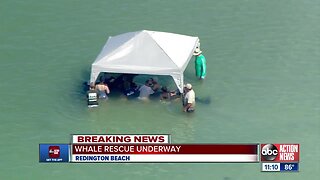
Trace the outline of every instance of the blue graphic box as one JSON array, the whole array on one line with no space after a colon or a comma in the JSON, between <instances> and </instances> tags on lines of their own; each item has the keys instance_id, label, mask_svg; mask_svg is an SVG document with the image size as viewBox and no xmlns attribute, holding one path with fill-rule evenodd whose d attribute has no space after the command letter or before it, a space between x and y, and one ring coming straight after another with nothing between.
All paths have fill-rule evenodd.
<instances>
[{"instance_id":1,"label":"blue graphic box","mask_svg":"<svg viewBox=\"0 0 320 180\"><path fill-rule=\"evenodd\" d=\"M280 163L280 171L299 171L299 163Z\"/></svg>"},{"instance_id":2,"label":"blue graphic box","mask_svg":"<svg viewBox=\"0 0 320 180\"><path fill-rule=\"evenodd\" d=\"M54 163L69 162L69 155L70 145L68 144L39 144L39 162Z\"/></svg>"}]
</instances>

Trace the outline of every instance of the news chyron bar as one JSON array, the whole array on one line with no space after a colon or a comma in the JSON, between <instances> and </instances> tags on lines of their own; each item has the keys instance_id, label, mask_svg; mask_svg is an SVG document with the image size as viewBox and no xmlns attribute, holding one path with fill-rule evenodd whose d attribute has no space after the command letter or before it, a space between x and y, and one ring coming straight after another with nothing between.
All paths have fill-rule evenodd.
<instances>
[{"instance_id":1,"label":"news chyron bar","mask_svg":"<svg viewBox=\"0 0 320 180\"><path fill-rule=\"evenodd\" d=\"M71 144L39 144L39 162L56 163L68 162L75 163L190 163L230 162L245 163L259 163L259 155L258 144L175 144L171 143L171 136L167 134L138 134L134 135L130 134L122 134L118 135L112 134L108 134L82 135L79 134L75 135L71 135Z\"/></svg>"},{"instance_id":2,"label":"news chyron bar","mask_svg":"<svg viewBox=\"0 0 320 180\"><path fill-rule=\"evenodd\" d=\"M261 163L262 167L262 171L274 172L289 171L298 171L299 153L299 144L261 144L256 143L248 144L177 144L171 143L171 136L167 134L87 134L71 135L71 144L39 144L39 161L49 163L129 163L220 163Z\"/></svg>"},{"instance_id":3,"label":"news chyron bar","mask_svg":"<svg viewBox=\"0 0 320 180\"><path fill-rule=\"evenodd\" d=\"M299 170L300 148L299 144L261 144L260 154L261 156L261 171L266 172L298 172Z\"/></svg>"}]
</instances>

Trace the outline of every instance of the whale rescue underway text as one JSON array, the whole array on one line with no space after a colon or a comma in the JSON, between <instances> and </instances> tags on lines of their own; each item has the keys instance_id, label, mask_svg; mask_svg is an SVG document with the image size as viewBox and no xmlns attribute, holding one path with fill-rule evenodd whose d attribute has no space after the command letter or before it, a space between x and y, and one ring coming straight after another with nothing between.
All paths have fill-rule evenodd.
<instances>
[{"instance_id":1,"label":"whale rescue underway text","mask_svg":"<svg viewBox=\"0 0 320 180\"><path fill-rule=\"evenodd\" d=\"M126 153L130 154L131 153L179 153L180 151L181 146L175 145L141 145L137 146L131 145L73 145L73 153L76 154L101 154Z\"/></svg>"}]
</instances>

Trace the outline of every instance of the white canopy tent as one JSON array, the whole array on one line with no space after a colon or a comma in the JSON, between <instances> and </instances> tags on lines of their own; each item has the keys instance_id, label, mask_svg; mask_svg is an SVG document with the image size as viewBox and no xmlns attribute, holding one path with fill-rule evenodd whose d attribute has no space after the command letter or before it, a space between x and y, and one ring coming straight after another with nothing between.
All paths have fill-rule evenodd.
<instances>
[{"instance_id":1,"label":"white canopy tent","mask_svg":"<svg viewBox=\"0 0 320 180\"><path fill-rule=\"evenodd\" d=\"M130 32L107 38L109 39L96 59L92 64L90 82L95 82L101 72L119 73L138 74L161 75L168 75L172 77L181 93L183 89L183 73L188 64L199 41L198 37L189 36L171 33L143 30L142 31Z\"/></svg>"}]
</instances>

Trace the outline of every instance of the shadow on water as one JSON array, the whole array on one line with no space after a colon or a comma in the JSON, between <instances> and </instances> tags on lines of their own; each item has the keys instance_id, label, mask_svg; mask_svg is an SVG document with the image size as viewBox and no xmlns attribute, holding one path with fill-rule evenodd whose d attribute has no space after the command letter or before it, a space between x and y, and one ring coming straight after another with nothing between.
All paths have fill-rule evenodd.
<instances>
[{"instance_id":1,"label":"shadow on water","mask_svg":"<svg viewBox=\"0 0 320 180\"><path fill-rule=\"evenodd\" d=\"M197 103L201 103L207 105L211 104L211 98L209 95L208 97L200 98L201 97L196 97L196 99L195 99Z\"/></svg>"}]
</instances>

